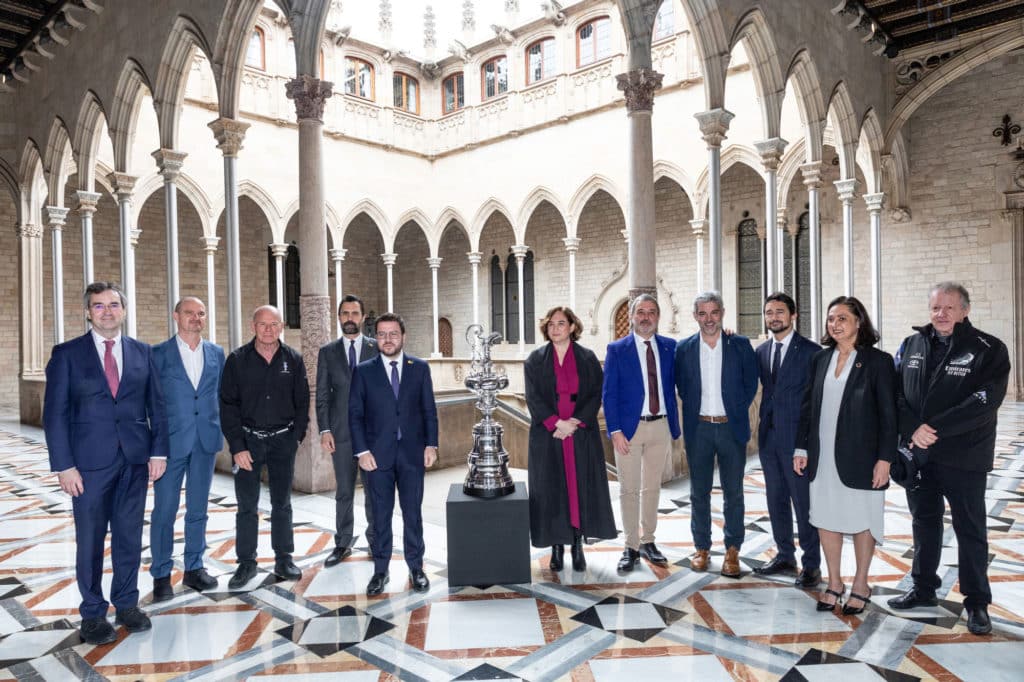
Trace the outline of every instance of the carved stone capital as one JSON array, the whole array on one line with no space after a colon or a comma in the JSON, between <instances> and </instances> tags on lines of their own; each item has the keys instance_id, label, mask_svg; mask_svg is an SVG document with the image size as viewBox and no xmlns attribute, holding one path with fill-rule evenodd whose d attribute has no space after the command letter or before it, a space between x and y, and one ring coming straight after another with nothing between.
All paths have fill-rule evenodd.
<instances>
[{"instance_id":1,"label":"carved stone capital","mask_svg":"<svg viewBox=\"0 0 1024 682\"><path fill-rule=\"evenodd\" d=\"M853 178L838 180L833 183L836 187L839 199L844 203L851 202L854 198L857 185L857 180Z\"/></svg>"},{"instance_id":2,"label":"carved stone capital","mask_svg":"<svg viewBox=\"0 0 1024 682\"><path fill-rule=\"evenodd\" d=\"M430 269L433 270L439 269L443 258L439 257L430 257L426 259L426 260Z\"/></svg>"},{"instance_id":3,"label":"carved stone capital","mask_svg":"<svg viewBox=\"0 0 1024 682\"><path fill-rule=\"evenodd\" d=\"M27 224L22 224L16 228L17 233L20 237L29 238L42 238L42 228L40 226L29 223Z\"/></svg>"},{"instance_id":4,"label":"carved stone capital","mask_svg":"<svg viewBox=\"0 0 1024 682\"><path fill-rule=\"evenodd\" d=\"M483 256L482 252L477 251L473 251L466 254L470 264L475 266L480 264Z\"/></svg>"},{"instance_id":5,"label":"carved stone capital","mask_svg":"<svg viewBox=\"0 0 1024 682\"><path fill-rule=\"evenodd\" d=\"M636 111L649 111L653 110L654 92L662 87L663 74L647 68L639 68L616 76L618 90L624 91L627 110L631 112Z\"/></svg>"},{"instance_id":6,"label":"carved stone capital","mask_svg":"<svg viewBox=\"0 0 1024 682\"><path fill-rule=\"evenodd\" d=\"M217 142L218 149L220 149L225 157L236 157L241 149L245 134L250 125L241 121L229 118L218 118L207 125L212 131Z\"/></svg>"},{"instance_id":7,"label":"carved stone capital","mask_svg":"<svg viewBox=\"0 0 1024 682\"><path fill-rule=\"evenodd\" d=\"M166 182L175 182L181 170L184 160L188 153L167 149L159 149L151 153L159 169Z\"/></svg>"},{"instance_id":8,"label":"carved stone capital","mask_svg":"<svg viewBox=\"0 0 1024 682\"><path fill-rule=\"evenodd\" d=\"M214 253L217 251L219 242L221 238L216 236L205 236L201 238L202 243L203 241L204 250L210 253Z\"/></svg>"},{"instance_id":9,"label":"carved stone capital","mask_svg":"<svg viewBox=\"0 0 1024 682\"><path fill-rule=\"evenodd\" d=\"M52 230L57 231L62 229L66 222L66 219L69 212L68 208L53 206L46 206L45 209L48 220L48 223Z\"/></svg>"},{"instance_id":10,"label":"carved stone capital","mask_svg":"<svg viewBox=\"0 0 1024 682\"><path fill-rule=\"evenodd\" d=\"M286 243L269 243L272 255L276 258L280 259L284 259L287 255L289 245Z\"/></svg>"},{"instance_id":11,"label":"carved stone capital","mask_svg":"<svg viewBox=\"0 0 1024 682\"><path fill-rule=\"evenodd\" d=\"M782 155L789 142L779 137L753 143L761 158L763 166L766 171L777 171Z\"/></svg>"},{"instance_id":12,"label":"carved stone capital","mask_svg":"<svg viewBox=\"0 0 1024 682\"><path fill-rule=\"evenodd\" d=\"M397 258L397 253L385 253L381 255L384 265L390 268L395 265Z\"/></svg>"},{"instance_id":13,"label":"carved stone capital","mask_svg":"<svg viewBox=\"0 0 1024 682\"><path fill-rule=\"evenodd\" d=\"M564 246L565 244L566 251L572 254L576 253L578 251L581 244L581 239L574 237L567 237L562 239Z\"/></svg>"},{"instance_id":14,"label":"carved stone capital","mask_svg":"<svg viewBox=\"0 0 1024 682\"><path fill-rule=\"evenodd\" d=\"M516 259L517 263L521 263L525 258L530 248L526 245L518 244L511 246L511 250Z\"/></svg>"},{"instance_id":15,"label":"carved stone capital","mask_svg":"<svg viewBox=\"0 0 1024 682\"><path fill-rule=\"evenodd\" d=\"M910 209L906 207L891 207L888 212L888 216L891 222L900 223L911 221L912 215Z\"/></svg>"},{"instance_id":16,"label":"carved stone capital","mask_svg":"<svg viewBox=\"0 0 1024 682\"><path fill-rule=\"evenodd\" d=\"M297 120L313 120L322 122L323 114L326 101L333 93L333 83L304 74L285 83L287 97L295 101Z\"/></svg>"},{"instance_id":17,"label":"carved stone capital","mask_svg":"<svg viewBox=\"0 0 1024 682\"><path fill-rule=\"evenodd\" d=\"M698 238L703 238L709 222L705 219L694 219L689 221L693 235Z\"/></svg>"},{"instance_id":18,"label":"carved stone capital","mask_svg":"<svg viewBox=\"0 0 1024 682\"><path fill-rule=\"evenodd\" d=\"M819 161L801 164L800 168L803 178L804 185L808 190L815 189L819 189L822 185L822 181L821 177L824 167L823 163Z\"/></svg>"},{"instance_id":19,"label":"carved stone capital","mask_svg":"<svg viewBox=\"0 0 1024 682\"><path fill-rule=\"evenodd\" d=\"M114 189L119 201L126 201L131 199L131 196L138 178L129 174L114 171L107 175L107 180Z\"/></svg>"},{"instance_id":20,"label":"carved stone capital","mask_svg":"<svg viewBox=\"0 0 1024 682\"><path fill-rule=\"evenodd\" d=\"M332 262L340 262L344 261L347 254L347 249L341 248L329 249L329 257Z\"/></svg>"},{"instance_id":21,"label":"carved stone capital","mask_svg":"<svg viewBox=\"0 0 1024 682\"><path fill-rule=\"evenodd\" d=\"M138 243L142 233L142 229L132 229L130 232L130 239L129 239L131 247L134 249L138 246Z\"/></svg>"},{"instance_id":22,"label":"carved stone capital","mask_svg":"<svg viewBox=\"0 0 1024 682\"><path fill-rule=\"evenodd\" d=\"M698 121L703 138L708 147L720 147L726 136L731 121L734 117L733 113L721 108L695 113L694 116Z\"/></svg>"},{"instance_id":23,"label":"carved stone capital","mask_svg":"<svg viewBox=\"0 0 1024 682\"><path fill-rule=\"evenodd\" d=\"M868 211L872 213L880 213L882 209L885 196L885 193L875 193L871 194L866 194L862 196L867 206Z\"/></svg>"},{"instance_id":24,"label":"carved stone capital","mask_svg":"<svg viewBox=\"0 0 1024 682\"><path fill-rule=\"evenodd\" d=\"M92 214L96 211L98 202L101 197L99 193L80 190L74 193L78 201L77 212L81 215Z\"/></svg>"}]
</instances>

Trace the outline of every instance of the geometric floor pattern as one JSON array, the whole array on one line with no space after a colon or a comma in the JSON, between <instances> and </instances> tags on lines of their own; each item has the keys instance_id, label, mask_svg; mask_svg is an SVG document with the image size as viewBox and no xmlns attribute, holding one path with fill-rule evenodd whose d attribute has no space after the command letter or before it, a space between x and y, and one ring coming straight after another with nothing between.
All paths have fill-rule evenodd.
<instances>
[{"instance_id":1,"label":"geometric floor pattern","mask_svg":"<svg viewBox=\"0 0 1024 682\"><path fill-rule=\"evenodd\" d=\"M371 600L364 591L373 569L363 542L344 563L326 570L321 563L332 547L333 499L329 495L293 495L297 563L304 573L297 583L272 577L268 514L261 515L260 572L243 590L231 591L226 585L234 566L234 502L231 478L218 473L211 493L207 565L221 585L202 595L181 585L182 518L177 523L173 600L154 605L145 548L139 587L153 630L130 636L119 626L115 643L96 647L81 643L77 635L79 594L74 580L74 542L69 500L50 473L40 431L15 425L0 426L0 680L240 680L296 682L410 680L829 680L1024 680L1024 403L1013 403L1000 411L996 461L987 492L993 636L976 638L967 632L958 592L955 539L948 524L941 569L943 585L938 606L891 613L884 600L904 589L912 555L911 524L903 490L896 486L886 494L885 544L877 548L872 567L873 603L861 616L816 612L816 593L794 589L791 577L762 578L751 571L773 556L758 459L749 460L745 481L747 536L741 552L742 577L721 578L721 490L714 489L712 570L703 574L690 571L686 558L691 552L687 482L676 482L663 489L657 541L670 563L665 569L642 562L634 573L620 577L615 569L622 545L613 540L588 546L586 572L550 571L547 551L533 550L531 583L474 588L447 585L443 492L465 472L429 473L425 506L427 594L409 592L401 553L392 557L390 591ZM847 585L853 573L853 547L846 545L843 570Z\"/></svg>"}]
</instances>

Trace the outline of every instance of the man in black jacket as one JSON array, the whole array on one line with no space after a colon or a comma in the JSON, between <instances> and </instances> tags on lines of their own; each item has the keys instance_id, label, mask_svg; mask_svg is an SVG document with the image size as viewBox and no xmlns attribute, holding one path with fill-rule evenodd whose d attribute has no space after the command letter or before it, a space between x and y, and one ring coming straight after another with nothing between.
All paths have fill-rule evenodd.
<instances>
[{"instance_id":1,"label":"man in black jacket","mask_svg":"<svg viewBox=\"0 0 1024 682\"><path fill-rule=\"evenodd\" d=\"M987 577L988 553L985 496L987 474L993 467L998 409L1006 393L1010 366L1007 348L1000 340L973 327L967 317L970 310L969 294L962 284L943 282L932 287L929 300L931 324L913 329L917 332L904 340L897 355L899 424L900 437L912 447L926 451L928 462L922 471L919 487L906 492L912 516L915 551L912 571L913 587L887 603L897 610L937 604L936 591L942 583L937 573L942 545L944 500L948 501L958 546L959 588L964 597L969 632L978 635L992 631L987 608L992 599Z\"/></svg>"}]
</instances>

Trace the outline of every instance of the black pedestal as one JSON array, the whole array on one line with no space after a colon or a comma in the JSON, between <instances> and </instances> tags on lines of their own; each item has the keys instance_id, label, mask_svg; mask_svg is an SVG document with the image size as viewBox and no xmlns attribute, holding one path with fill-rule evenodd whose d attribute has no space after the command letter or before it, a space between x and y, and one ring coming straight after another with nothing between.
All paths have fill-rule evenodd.
<instances>
[{"instance_id":1,"label":"black pedestal","mask_svg":"<svg viewBox=\"0 0 1024 682\"><path fill-rule=\"evenodd\" d=\"M469 496L464 493L462 483L451 484L447 501L448 584L453 586L531 583L529 524L529 505L525 482L516 482L514 493L499 498L487 499Z\"/></svg>"}]
</instances>

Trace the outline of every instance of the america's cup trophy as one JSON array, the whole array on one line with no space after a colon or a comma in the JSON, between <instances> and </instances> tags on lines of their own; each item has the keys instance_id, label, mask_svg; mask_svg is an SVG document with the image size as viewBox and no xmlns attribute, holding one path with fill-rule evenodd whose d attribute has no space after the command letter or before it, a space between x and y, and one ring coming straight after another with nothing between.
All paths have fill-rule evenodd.
<instances>
[{"instance_id":1,"label":"america's cup trophy","mask_svg":"<svg viewBox=\"0 0 1024 682\"><path fill-rule=\"evenodd\" d=\"M474 324L467 327L466 338L472 349L472 361L464 383L477 397L476 407L482 414L482 418L473 428L473 448L468 457L469 470L463 488L465 495L483 498L494 498L512 494L516 488L508 470L508 454L502 444L503 427L491 417L496 405L496 393L508 386L508 375L496 373L491 358L491 347L502 340L502 336L496 332L485 337L482 325Z\"/></svg>"}]
</instances>

